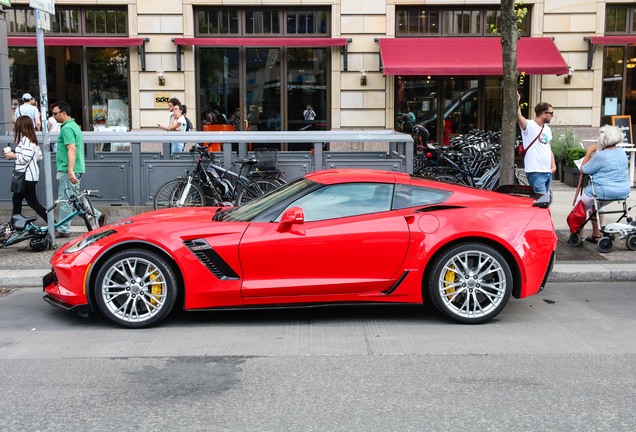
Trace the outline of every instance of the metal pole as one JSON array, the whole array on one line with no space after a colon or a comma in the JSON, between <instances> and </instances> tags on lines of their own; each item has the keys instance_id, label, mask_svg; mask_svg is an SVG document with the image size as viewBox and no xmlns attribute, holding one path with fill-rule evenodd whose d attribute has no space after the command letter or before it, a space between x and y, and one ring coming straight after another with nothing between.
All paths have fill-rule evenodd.
<instances>
[{"instance_id":1,"label":"metal pole","mask_svg":"<svg viewBox=\"0 0 636 432\"><path fill-rule=\"evenodd\" d=\"M53 204L53 195L52 172L51 154L50 137L48 129L48 99L45 58L44 33L40 20L40 11L36 9L36 37L40 94L40 104L43 141L44 171L47 208L50 208ZM53 247L55 247L55 236L54 215L55 211L51 211L48 215L47 221Z\"/></svg>"},{"instance_id":2,"label":"metal pole","mask_svg":"<svg viewBox=\"0 0 636 432\"><path fill-rule=\"evenodd\" d=\"M7 22L4 7L0 4L0 135L7 135L12 134L13 130L13 126L10 107L11 105L10 80L10 68L8 58Z\"/></svg>"}]
</instances>

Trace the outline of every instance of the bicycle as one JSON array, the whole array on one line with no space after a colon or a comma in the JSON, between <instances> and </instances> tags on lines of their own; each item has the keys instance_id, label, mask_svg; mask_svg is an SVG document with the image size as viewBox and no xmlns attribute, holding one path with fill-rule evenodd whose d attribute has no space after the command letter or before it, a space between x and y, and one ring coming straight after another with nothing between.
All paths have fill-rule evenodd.
<instances>
[{"instance_id":1,"label":"bicycle","mask_svg":"<svg viewBox=\"0 0 636 432\"><path fill-rule=\"evenodd\" d=\"M52 243L47 226L39 226L34 223L37 219L37 216L33 216L25 217L20 214L12 215L10 222L0 225L0 248L1 248L29 240L29 247L35 252L40 252L51 248ZM89 197L95 195L96 190L83 190L79 195L73 194L66 200L56 200L52 206L45 211L51 212L59 203L68 202L73 206L74 211L66 217L56 223L54 228L57 228L64 223L76 216L80 216L84 221L87 228L90 231L99 227L95 209L91 203Z\"/></svg>"},{"instance_id":2,"label":"bicycle","mask_svg":"<svg viewBox=\"0 0 636 432\"><path fill-rule=\"evenodd\" d=\"M259 161L255 158L245 159L234 162L230 168L224 168L214 163L214 158L208 151L206 146L196 146L190 151L200 153L196 160L194 170L186 171L186 178L180 177L167 182L159 188L154 197L153 202L154 209L190 206L222 206L233 205L240 206L279 187L284 183L281 172L276 169L276 175L269 174L256 168ZM206 157L211 161L206 170L203 166L203 161ZM232 171L231 167L239 166L238 172Z\"/></svg>"}]
</instances>

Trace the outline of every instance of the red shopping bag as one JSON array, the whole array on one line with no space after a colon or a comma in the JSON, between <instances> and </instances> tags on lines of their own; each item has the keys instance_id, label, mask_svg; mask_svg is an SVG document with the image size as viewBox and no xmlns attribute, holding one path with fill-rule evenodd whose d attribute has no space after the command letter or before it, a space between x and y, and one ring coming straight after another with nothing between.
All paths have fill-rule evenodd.
<instances>
[{"instance_id":1,"label":"red shopping bag","mask_svg":"<svg viewBox=\"0 0 636 432\"><path fill-rule=\"evenodd\" d=\"M572 233L576 233L580 231L586 219L586 212L584 204L582 200L579 200L567 217L567 223Z\"/></svg>"}]
</instances>

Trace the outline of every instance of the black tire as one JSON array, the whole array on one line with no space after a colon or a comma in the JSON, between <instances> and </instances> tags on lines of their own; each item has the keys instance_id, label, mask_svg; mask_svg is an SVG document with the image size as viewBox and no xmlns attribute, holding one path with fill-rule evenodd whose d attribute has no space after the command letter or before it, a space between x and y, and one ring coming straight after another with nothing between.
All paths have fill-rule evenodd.
<instances>
[{"instance_id":1,"label":"black tire","mask_svg":"<svg viewBox=\"0 0 636 432\"><path fill-rule=\"evenodd\" d=\"M93 288L94 297L99 310L110 320L124 327L131 328L141 328L150 326L159 322L168 316L174 307L178 292L176 274L169 262L161 256L153 252L142 249L132 249L118 252L101 264Z\"/></svg>"},{"instance_id":2,"label":"black tire","mask_svg":"<svg viewBox=\"0 0 636 432\"><path fill-rule=\"evenodd\" d=\"M603 237L598 240L597 247L600 253L607 253L612 251L613 250L614 242L612 238L610 237Z\"/></svg>"},{"instance_id":3,"label":"black tire","mask_svg":"<svg viewBox=\"0 0 636 432\"><path fill-rule=\"evenodd\" d=\"M627 236L626 240L626 244L627 248L631 251L636 251L636 234L631 234Z\"/></svg>"},{"instance_id":4,"label":"black tire","mask_svg":"<svg viewBox=\"0 0 636 432\"><path fill-rule=\"evenodd\" d=\"M279 186L278 184L270 180L263 179L254 182L250 184L239 192L236 202L236 205L239 206L243 205L278 188Z\"/></svg>"},{"instance_id":5,"label":"black tire","mask_svg":"<svg viewBox=\"0 0 636 432\"><path fill-rule=\"evenodd\" d=\"M439 311L446 316L461 323L477 324L490 320L502 311L511 296L513 284L512 272L508 263L498 251L487 245L479 243L464 243L452 247L433 260L428 286L429 295Z\"/></svg>"},{"instance_id":6,"label":"black tire","mask_svg":"<svg viewBox=\"0 0 636 432\"><path fill-rule=\"evenodd\" d=\"M574 247L578 247L582 244L583 240L580 234L578 233L571 233L568 240L568 244Z\"/></svg>"},{"instance_id":7,"label":"black tire","mask_svg":"<svg viewBox=\"0 0 636 432\"><path fill-rule=\"evenodd\" d=\"M153 200L153 207L155 210L160 209L178 207L178 202L187 184L187 179L174 179L161 186L156 193ZM192 182L186 199L183 206L190 207L204 206L206 203L206 198L203 189L197 184Z\"/></svg>"},{"instance_id":8,"label":"black tire","mask_svg":"<svg viewBox=\"0 0 636 432\"><path fill-rule=\"evenodd\" d=\"M76 203L77 209L82 211L84 213L80 215L84 221L86 227L89 232L100 227L96 215L96 211L86 196L80 196Z\"/></svg>"}]
</instances>

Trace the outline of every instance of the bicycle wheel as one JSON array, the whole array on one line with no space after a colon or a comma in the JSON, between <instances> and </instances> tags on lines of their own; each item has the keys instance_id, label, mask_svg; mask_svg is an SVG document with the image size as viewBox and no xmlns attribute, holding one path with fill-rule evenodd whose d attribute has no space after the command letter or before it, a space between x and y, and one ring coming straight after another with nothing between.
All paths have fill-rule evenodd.
<instances>
[{"instance_id":1,"label":"bicycle wheel","mask_svg":"<svg viewBox=\"0 0 636 432\"><path fill-rule=\"evenodd\" d=\"M236 205L240 206L254 199L264 195L278 188L280 185L273 181L265 179L259 180L252 183L243 188L239 193L236 201Z\"/></svg>"},{"instance_id":2,"label":"bicycle wheel","mask_svg":"<svg viewBox=\"0 0 636 432\"><path fill-rule=\"evenodd\" d=\"M77 211L78 209L88 231L90 231L99 228L99 224L96 215L96 211L85 194L79 197L75 203Z\"/></svg>"},{"instance_id":3,"label":"bicycle wheel","mask_svg":"<svg viewBox=\"0 0 636 432\"><path fill-rule=\"evenodd\" d=\"M181 197L187 184L187 180L183 179L175 179L169 181L160 187L154 197L153 202L153 209L157 209L177 207ZM195 183L191 183L188 195L185 200L183 206L204 206L206 202L205 194L200 186Z\"/></svg>"}]
</instances>

